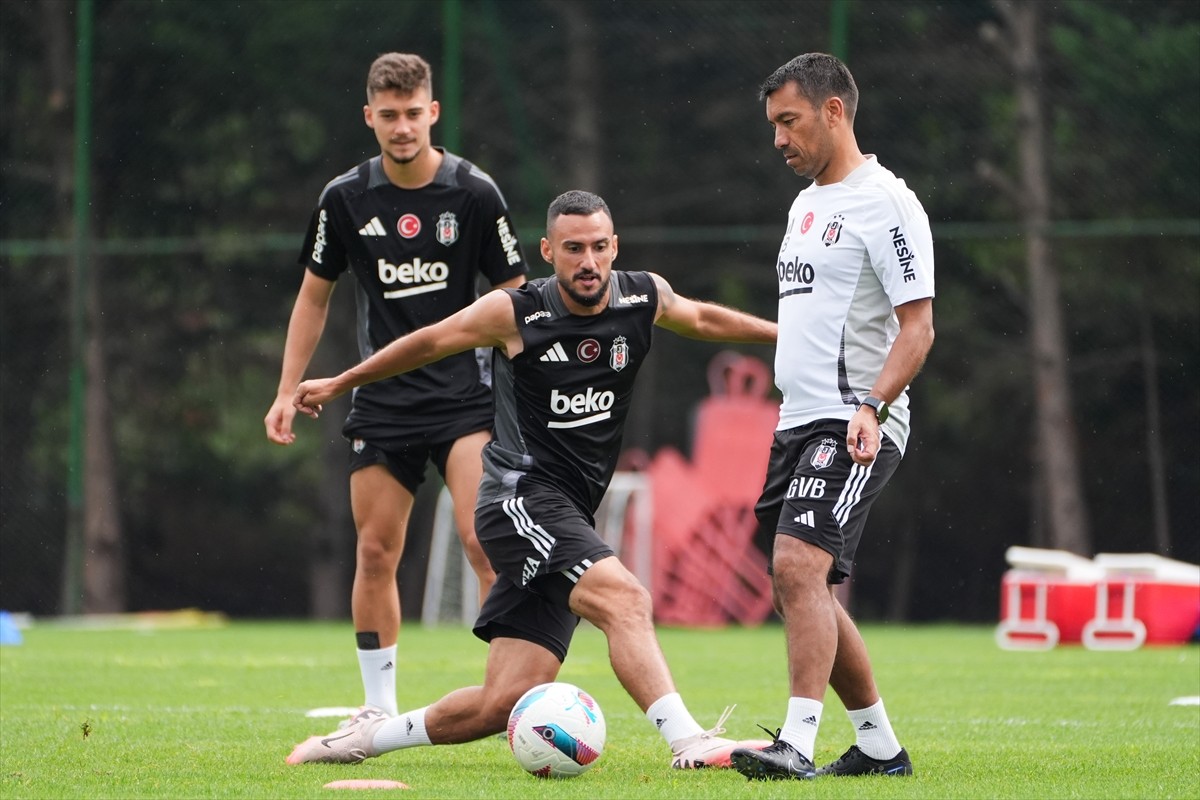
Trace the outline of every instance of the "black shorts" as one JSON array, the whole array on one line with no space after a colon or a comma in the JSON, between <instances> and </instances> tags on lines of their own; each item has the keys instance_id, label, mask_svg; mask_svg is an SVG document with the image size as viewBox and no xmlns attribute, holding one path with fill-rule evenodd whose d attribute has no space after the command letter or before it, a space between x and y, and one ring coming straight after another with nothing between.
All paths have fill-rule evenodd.
<instances>
[{"instance_id":1,"label":"black shorts","mask_svg":"<svg viewBox=\"0 0 1200 800\"><path fill-rule=\"evenodd\" d=\"M902 456L894 442L884 436L874 463L867 467L855 464L846 449L847 421L824 419L809 424L775 433L763 492L755 508L759 526L756 541L766 554L771 554L776 533L792 536L825 549L835 558L828 577L829 584L842 583L850 573L857 547L871 506L894 472Z\"/></svg>"},{"instance_id":2,"label":"black shorts","mask_svg":"<svg viewBox=\"0 0 1200 800\"><path fill-rule=\"evenodd\" d=\"M350 440L351 448L348 470L352 473L363 468L379 464L386 466L390 473L414 496L425 477L427 462L432 461L444 479L449 454L457 439L437 442L418 440L394 441L374 439L369 441L359 438Z\"/></svg>"},{"instance_id":3,"label":"black shorts","mask_svg":"<svg viewBox=\"0 0 1200 800\"><path fill-rule=\"evenodd\" d=\"M536 643L548 649L563 661L580 618L569 610L569 595L581 575L595 562L615 554L612 548L601 539L588 519L559 493L539 489L513 498L481 506L476 511L476 534L483 549L497 574L497 579L482 607L473 631L479 638L489 642L496 637L511 637Z\"/></svg>"}]
</instances>

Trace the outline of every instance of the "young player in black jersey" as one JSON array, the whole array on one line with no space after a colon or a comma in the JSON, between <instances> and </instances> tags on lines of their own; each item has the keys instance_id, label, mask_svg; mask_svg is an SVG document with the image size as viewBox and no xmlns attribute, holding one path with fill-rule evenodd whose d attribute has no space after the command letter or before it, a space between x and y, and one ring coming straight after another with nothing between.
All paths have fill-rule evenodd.
<instances>
[{"instance_id":1,"label":"young player in black jersey","mask_svg":"<svg viewBox=\"0 0 1200 800\"><path fill-rule=\"evenodd\" d=\"M420 56L388 52L378 58L369 69L364 121L374 132L382 153L331 181L323 191L310 223L299 261L307 267L290 320L277 396L265 419L268 440L285 446L294 440L292 398L322 334L335 281L347 270L354 274L360 355L364 359L399 337L456 313L476 300L479 274L493 287L515 287L524 283L527 267L501 193L488 175L458 156L431 145L431 127L438 120L439 105L432 97L431 70ZM490 438L492 399L474 352L465 351L426 367L357 390L342 432L350 442L351 502L358 538L352 608L366 705L397 714L395 686L397 641L401 616L396 576L415 493L432 459L453 497L457 527L484 597L496 578L474 535L474 509L481 472L480 450Z\"/></svg>"},{"instance_id":2,"label":"young player in black jersey","mask_svg":"<svg viewBox=\"0 0 1200 800\"><path fill-rule=\"evenodd\" d=\"M551 203L541 252L556 274L515 289L491 292L461 313L402 338L336 378L304 381L295 392L296 409L315 417L323 404L347 391L480 346L493 346L496 421L492 440L484 450L485 475L479 491L476 526L481 543L498 575L473 630L490 645L483 685L457 689L431 705L390 719L368 708L339 734L312 738L296 746L287 762L353 762L405 747L466 742L503 731L513 704L529 687L555 680L581 616L606 634L612 667L620 682L671 747L673 768L727 766L736 741L720 737L727 713L707 732L692 717L678 694L655 634L650 595L595 532L593 517L613 473L636 374L645 361L655 324L696 339L770 344L776 340L776 324L720 306L677 296L663 278L650 272L612 271L618 244L608 206L596 195L572 190Z\"/></svg>"}]
</instances>

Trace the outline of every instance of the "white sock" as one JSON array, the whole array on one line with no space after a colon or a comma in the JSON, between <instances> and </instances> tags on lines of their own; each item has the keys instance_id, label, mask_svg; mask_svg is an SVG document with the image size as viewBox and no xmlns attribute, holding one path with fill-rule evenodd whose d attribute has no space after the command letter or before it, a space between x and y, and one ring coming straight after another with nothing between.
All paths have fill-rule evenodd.
<instances>
[{"instance_id":1,"label":"white sock","mask_svg":"<svg viewBox=\"0 0 1200 800\"><path fill-rule=\"evenodd\" d=\"M702 733L704 729L697 723L685 706L678 691L663 696L653 703L646 711L646 718L655 725L669 745L681 739Z\"/></svg>"},{"instance_id":2,"label":"white sock","mask_svg":"<svg viewBox=\"0 0 1200 800\"><path fill-rule=\"evenodd\" d=\"M800 753L811 760L815 751L815 741L823 709L823 703L818 700L800 697L789 698L787 716L778 738L794 746Z\"/></svg>"},{"instance_id":3,"label":"white sock","mask_svg":"<svg viewBox=\"0 0 1200 800\"><path fill-rule=\"evenodd\" d=\"M856 743L860 750L866 755L879 760L890 759L899 753L901 747L894 733L881 698L876 704L866 708L847 712L851 722L855 729L857 738Z\"/></svg>"},{"instance_id":4,"label":"white sock","mask_svg":"<svg viewBox=\"0 0 1200 800\"><path fill-rule=\"evenodd\" d=\"M411 747L431 745L432 743L427 733L425 723L425 715L428 707L423 707L394 717L383 723L374 735L373 744L377 752L384 753Z\"/></svg>"},{"instance_id":5,"label":"white sock","mask_svg":"<svg viewBox=\"0 0 1200 800\"><path fill-rule=\"evenodd\" d=\"M369 650L357 649L360 671L365 692L365 704L379 708L390 716L395 716L398 712L395 687L396 683L396 672L395 663L397 646L393 645L389 647Z\"/></svg>"}]
</instances>

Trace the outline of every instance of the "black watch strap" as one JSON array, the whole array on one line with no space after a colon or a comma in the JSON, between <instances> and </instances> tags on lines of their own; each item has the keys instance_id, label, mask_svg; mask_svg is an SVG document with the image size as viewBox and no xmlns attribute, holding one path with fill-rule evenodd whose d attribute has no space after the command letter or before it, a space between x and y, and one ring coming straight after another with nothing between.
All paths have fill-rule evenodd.
<instances>
[{"instance_id":1,"label":"black watch strap","mask_svg":"<svg viewBox=\"0 0 1200 800\"><path fill-rule=\"evenodd\" d=\"M862 405L870 407L874 410L878 421L881 424L887 420L889 413L889 406L886 402L879 398L874 396L868 396L862 400Z\"/></svg>"}]
</instances>

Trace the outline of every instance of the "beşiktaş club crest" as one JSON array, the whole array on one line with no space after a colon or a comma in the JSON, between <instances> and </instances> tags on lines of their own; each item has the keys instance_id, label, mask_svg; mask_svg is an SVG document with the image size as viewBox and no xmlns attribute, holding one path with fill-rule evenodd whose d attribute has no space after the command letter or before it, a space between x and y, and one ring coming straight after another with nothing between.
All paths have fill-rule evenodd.
<instances>
[{"instance_id":1,"label":"be\u015fikta\u015f club crest","mask_svg":"<svg viewBox=\"0 0 1200 800\"><path fill-rule=\"evenodd\" d=\"M445 246L453 244L459 237L459 225L456 216L453 212L444 212L439 217L436 226L436 238L438 242Z\"/></svg>"},{"instance_id":2,"label":"be\u015fikta\u015f club crest","mask_svg":"<svg viewBox=\"0 0 1200 800\"><path fill-rule=\"evenodd\" d=\"M810 460L810 464L817 470L823 469L831 465L836 454L837 448L837 440L830 438L825 438L821 443L816 450Z\"/></svg>"},{"instance_id":3,"label":"be\u015fikta\u015f club crest","mask_svg":"<svg viewBox=\"0 0 1200 800\"><path fill-rule=\"evenodd\" d=\"M625 368L629 363L629 350L626 338L622 336L619 336L614 339L610 355L610 365L613 370L619 371Z\"/></svg>"},{"instance_id":4,"label":"be\u015fikta\u015f club crest","mask_svg":"<svg viewBox=\"0 0 1200 800\"><path fill-rule=\"evenodd\" d=\"M821 239L822 243L827 247L831 246L839 241L843 226L842 222L845 216L838 214L827 225Z\"/></svg>"}]
</instances>

